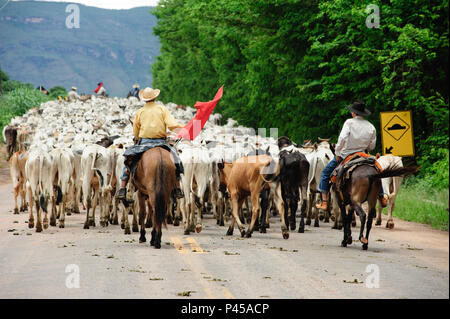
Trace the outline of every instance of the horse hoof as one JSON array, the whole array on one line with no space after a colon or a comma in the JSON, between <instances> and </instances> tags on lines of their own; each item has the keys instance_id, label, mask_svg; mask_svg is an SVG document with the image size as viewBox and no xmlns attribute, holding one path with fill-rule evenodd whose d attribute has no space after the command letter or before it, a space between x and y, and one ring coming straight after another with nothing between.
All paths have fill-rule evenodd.
<instances>
[{"instance_id":1,"label":"horse hoof","mask_svg":"<svg viewBox=\"0 0 450 319\"><path fill-rule=\"evenodd\" d=\"M233 235L233 230L228 229L226 233L226 236L230 236Z\"/></svg>"},{"instance_id":2,"label":"horse hoof","mask_svg":"<svg viewBox=\"0 0 450 319\"><path fill-rule=\"evenodd\" d=\"M324 216L323 215L319 215L319 220L322 221L324 220Z\"/></svg>"},{"instance_id":3,"label":"horse hoof","mask_svg":"<svg viewBox=\"0 0 450 319\"><path fill-rule=\"evenodd\" d=\"M184 233L184 235L189 235L190 233L190 231L189 230L185 230Z\"/></svg>"},{"instance_id":4,"label":"horse hoof","mask_svg":"<svg viewBox=\"0 0 450 319\"><path fill-rule=\"evenodd\" d=\"M356 227L356 221L352 221L351 225L352 227Z\"/></svg>"},{"instance_id":5,"label":"horse hoof","mask_svg":"<svg viewBox=\"0 0 450 319\"><path fill-rule=\"evenodd\" d=\"M50 222L50 226L51 226L55 227L56 225L56 219L51 219Z\"/></svg>"},{"instance_id":6,"label":"horse hoof","mask_svg":"<svg viewBox=\"0 0 450 319\"><path fill-rule=\"evenodd\" d=\"M124 234L128 235L131 234L130 228L128 226L126 229L125 227Z\"/></svg>"},{"instance_id":7,"label":"horse hoof","mask_svg":"<svg viewBox=\"0 0 450 319\"><path fill-rule=\"evenodd\" d=\"M132 231L135 232L139 232L139 229L137 225L133 225L132 227Z\"/></svg>"},{"instance_id":8,"label":"horse hoof","mask_svg":"<svg viewBox=\"0 0 450 319\"><path fill-rule=\"evenodd\" d=\"M66 214L67 216L71 216L73 214L71 212L67 212Z\"/></svg>"},{"instance_id":9,"label":"horse hoof","mask_svg":"<svg viewBox=\"0 0 450 319\"><path fill-rule=\"evenodd\" d=\"M347 242L346 241L342 241L341 243L341 247L347 247Z\"/></svg>"},{"instance_id":10,"label":"horse hoof","mask_svg":"<svg viewBox=\"0 0 450 319\"><path fill-rule=\"evenodd\" d=\"M395 228L394 227L394 222L392 221L388 221L386 225L386 228L391 229Z\"/></svg>"},{"instance_id":11,"label":"horse hoof","mask_svg":"<svg viewBox=\"0 0 450 319\"><path fill-rule=\"evenodd\" d=\"M89 224L87 223L85 223L83 229L89 229Z\"/></svg>"},{"instance_id":12,"label":"horse hoof","mask_svg":"<svg viewBox=\"0 0 450 319\"><path fill-rule=\"evenodd\" d=\"M111 225L118 225L118 221L116 220L112 220L111 223Z\"/></svg>"},{"instance_id":13,"label":"horse hoof","mask_svg":"<svg viewBox=\"0 0 450 319\"><path fill-rule=\"evenodd\" d=\"M248 231L245 233L245 237L247 238L251 238L252 234L250 231Z\"/></svg>"},{"instance_id":14,"label":"horse hoof","mask_svg":"<svg viewBox=\"0 0 450 319\"><path fill-rule=\"evenodd\" d=\"M140 237L139 239L139 243L143 243L146 242L146 238L144 237Z\"/></svg>"},{"instance_id":15,"label":"horse hoof","mask_svg":"<svg viewBox=\"0 0 450 319\"><path fill-rule=\"evenodd\" d=\"M19 209L18 208L14 208L14 214L19 214Z\"/></svg>"},{"instance_id":16,"label":"horse hoof","mask_svg":"<svg viewBox=\"0 0 450 319\"><path fill-rule=\"evenodd\" d=\"M289 232L287 231L285 231L282 233L283 239L287 240L289 237Z\"/></svg>"},{"instance_id":17,"label":"horse hoof","mask_svg":"<svg viewBox=\"0 0 450 319\"><path fill-rule=\"evenodd\" d=\"M261 228L260 231L260 233L266 233L266 229L265 228Z\"/></svg>"},{"instance_id":18,"label":"horse hoof","mask_svg":"<svg viewBox=\"0 0 450 319\"><path fill-rule=\"evenodd\" d=\"M202 231L202 225L197 225L196 228L196 232L199 233Z\"/></svg>"},{"instance_id":19,"label":"horse hoof","mask_svg":"<svg viewBox=\"0 0 450 319\"><path fill-rule=\"evenodd\" d=\"M159 243L155 243L154 246L155 249L160 249L161 248L161 244Z\"/></svg>"},{"instance_id":20,"label":"horse hoof","mask_svg":"<svg viewBox=\"0 0 450 319\"><path fill-rule=\"evenodd\" d=\"M368 248L368 244L363 244L362 246L362 250L367 250Z\"/></svg>"},{"instance_id":21,"label":"horse hoof","mask_svg":"<svg viewBox=\"0 0 450 319\"><path fill-rule=\"evenodd\" d=\"M246 233L245 229L240 230L241 233L241 237L244 238L246 234Z\"/></svg>"},{"instance_id":22,"label":"horse hoof","mask_svg":"<svg viewBox=\"0 0 450 319\"><path fill-rule=\"evenodd\" d=\"M60 223L59 226L59 228L64 228L64 226L65 228L64 223Z\"/></svg>"},{"instance_id":23,"label":"horse hoof","mask_svg":"<svg viewBox=\"0 0 450 319\"><path fill-rule=\"evenodd\" d=\"M290 227L291 232L292 231L296 230L296 224L291 224Z\"/></svg>"},{"instance_id":24,"label":"horse hoof","mask_svg":"<svg viewBox=\"0 0 450 319\"><path fill-rule=\"evenodd\" d=\"M224 221L222 220L219 225L220 226L225 226Z\"/></svg>"},{"instance_id":25,"label":"horse hoof","mask_svg":"<svg viewBox=\"0 0 450 319\"><path fill-rule=\"evenodd\" d=\"M49 225L49 223L48 222L44 222L43 227L44 229L48 229Z\"/></svg>"},{"instance_id":26,"label":"horse hoof","mask_svg":"<svg viewBox=\"0 0 450 319\"><path fill-rule=\"evenodd\" d=\"M310 226L311 224L311 220L306 220L305 225L306 225Z\"/></svg>"},{"instance_id":27,"label":"horse hoof","mask_svg":"<svg viewBox=\"0 0 450 319\"><path fill-rule=\"evenodd\" d=\"M173 226L177 226L176 227L180 225L178 218L177 220L176 218L173 224ZM150 228L149 226L148 228Z\"/></svg>"},{"instance_id":28,"label":"horse hoof","mask_svg":"<svg viewBox=\"0 0 450 319\"><path fill-rule=\"evenodd\" d=\"M298 232L299 233L304 233L305 229L304 231L304 227L299 227Z\"/></svg>"},{"instance_id":29,"label":"horse hoof","mask_svg":"<svg viewBox=\"0 0 450 319\"><path fill-rule=\"evenodd\" d=\"M121 229L125 229L125 227L124 223L122 223L120 224L121 228Z\"/></svg>"},{"instance_id":30,"label":"horse hoof","mask_svg":"<svg viewBox=\"0 0 450 319\"><path fill-rule=\"evenodd\" d=\"M382 224L381 220L377 220L375 224L376 226L380 226Z\"/></svg>"},{"instance_id":31,"label":"horse hoof","mask_svg":"<svg viewBox=\"0 0 450 319\"><path fill-rule=\"evenodd\" d=\"M42 232L42 226L39 222L36 226L36 232Z\"/></svg>"},{"instance_id":32,"label":"horse hoof","mask_svg":"<svg viewBox=\"0 0 450 319\"><path fill-rule=\"evenodd\" d=\"M327 218L329 217L325 218L324 223L329 223L329 218Z\"/></svg>"},{"instance_id":33,"label":"horse hoof","mask_svg":"<svg viewBox=\"0 0 450 319\"><path fill-rule=\"evenodd\" d=\"M319 227L319 220L316 219L314 225L314 227Z\"/></svg>"},{"instance_id":34,"label":"horse hoof","mask_svg":"<svg viewBox=\"0 0 450 319\"><path fill-rule=\"evenodd\" d=\"M90 226L91 226L95 227L96 225L94 220L90 220L89 225Z\"/></svg>"},{"instance_id":35,"label":"horse hoof","mask_svg":"<svg viewBox=\"0 0 450 319\"><path fill-rule=\"evenodd\" d=\"M360 238L361 243L366 244L368 244L368 242L367 238L363 237Z\"/></svg>"}]
</instances>

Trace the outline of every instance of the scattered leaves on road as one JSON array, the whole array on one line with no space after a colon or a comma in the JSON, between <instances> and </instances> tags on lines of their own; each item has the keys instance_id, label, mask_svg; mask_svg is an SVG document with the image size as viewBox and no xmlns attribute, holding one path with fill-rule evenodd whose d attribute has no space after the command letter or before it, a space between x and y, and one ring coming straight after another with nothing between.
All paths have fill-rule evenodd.
<instances>
[{"instance_id":1,"label":"scattered leaves on road","mask_svg":"<svg viewBox=\"0 0 450 319\"><path fill-rule=\"evenodd\" d=\"M226 251L224 251L224 254L228 256L229 255L240 255L240 253L236 252L234 253Z\"/></svg>"},{"instance_id":2,"label":"scattered leaves on road","mask_svg":"<svg viewBox=\"0 0 450 319\"><path fill-rule=\"evenodd\" d=\"M187 297L191 296L191 293L195 293L197 291L186 291L178 293L177 292L177 296Z\"/></svg>"},{"instance_id":3,"label":"scattered leaves on road","mask_svg":"<svg viewBox=\"0 0 450 319\"><path fill-rule=\"evenodd\" d=\"M362 281L358 281L358 280L356 277L355 279L350 281L344 280L343 281L344 283L355 284L361 284L364 282Z\"/></svg>"}]
</instances>

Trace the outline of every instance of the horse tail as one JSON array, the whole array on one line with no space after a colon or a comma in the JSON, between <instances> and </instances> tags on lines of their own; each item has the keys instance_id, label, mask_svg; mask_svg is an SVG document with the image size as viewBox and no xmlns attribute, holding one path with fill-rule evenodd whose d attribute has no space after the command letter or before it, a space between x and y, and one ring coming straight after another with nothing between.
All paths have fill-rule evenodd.
<instances>
[{"instance_id":1,"label":"horse tail","mask_svg":"<svg viewBox=\"0 0 450 319\"><path fill-rule=\"evenodd\" d=\"M382 178L400 176L407 176L416 173L421 168L418 166L401 167L395 166L390 166L384 170L380 173L374 174L370 177L378 178Z\"/></svg>"},{"instance_id":2,"label":"horse tail","mask_svg":"<svg viewBox=\"0 0 450 319\"><path fill-rule=\"evenodd\" d=\"M163 161L162 155L162 151L159 149L159 160L157 165L155 177L154 181L155 199L155 221L157 225L165 224L165 218L167 207L165 198L165 194L169 191L168 188L168 182L166 177L169 175L167 169L167 167Z\"/></svg>"}]
</instances>

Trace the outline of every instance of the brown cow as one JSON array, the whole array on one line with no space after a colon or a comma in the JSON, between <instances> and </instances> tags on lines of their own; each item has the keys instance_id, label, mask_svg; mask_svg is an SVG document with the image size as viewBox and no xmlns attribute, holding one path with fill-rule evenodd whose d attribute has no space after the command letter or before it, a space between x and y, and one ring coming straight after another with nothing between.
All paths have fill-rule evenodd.
<instances>
[{"instance_id":1,"label":"brown cow","mask_svg":"<svg viewBox=\"0 0 450 319\"><path fill-rule=\"evenodd\" d=\"M17 142L17 136L18 132L17 131L17 127L9 125L8 125L4 127L3 132L3 138L6 145L7 151L7 155L6 160L9 161L13 154L19 150Z\"/></svg>"},{"instance_id":2,"label":"brown cow","mask_svg":"<svg viewBox=\"0 0 450 319\"><path fill-rule=\"evenodd\" d=\"M26 152L18 151L13 154L9 160L10 164L10 173L13 185L15 205L14 214L19 214L19 210L17 201L19 194L21 198L20 212L27 210L26 197L26 189L25 185L26 181L25 172L25 165L28 158L28 153Z\"/></svg>"},{"instance_id":3,"label":"brown cow","mask_svg":"<svg viewBox=\"0 0 450 319\"><path fill-rule=\"evenodd\" d=\"M274 179L279 173L279 167L270 155L259 155L255 156L247 156L237 160L232 163L218 163L219 173L221 176L221 180L225 180L227 186L231 197L232 205L232 221L226 235L233 235L234 223L237 222L242 237L251 237L257 217L259 217L260 207L259 199L261 191L266 184L270 185L271 190L275 195L275 203L280 214L282 221L281 227L283 238L288 239L289 233L284 220L284 205L281 192L281 184ZM243 202L250 194L252 205L252 218L247 233L239 218L238 212L242 207ZM269 169L273 169L276 165L277 170L270 172Z\"/></svg>"}]
</instances>

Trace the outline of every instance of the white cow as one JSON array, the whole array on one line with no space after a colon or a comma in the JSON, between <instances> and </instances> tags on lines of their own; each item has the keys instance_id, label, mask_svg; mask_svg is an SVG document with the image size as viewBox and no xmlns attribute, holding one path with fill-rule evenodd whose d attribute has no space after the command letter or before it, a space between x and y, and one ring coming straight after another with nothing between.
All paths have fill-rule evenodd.
<instances>
[{"instance_id":1,"label":"white cow","mask_svg":"<svg viewBox=\"0 0 450 319\"><path fill-rule=\"evenodd\" d=\"M48 229L47 203L53 191L53 185L51 177L51 171L52 161L47 149L41 148L34 148L30 149L28 159L25 166L25 171L27 179L27 190L29 195L30 209L30 213L28 225L30 229L34 227L34 219L32 206L34 202L37 214L36 232L42 232L41 208L45 214L43 224L44 229Z\"/></svg>"},{"instance_id":2,"label":"white cow","mask_svg":"<svg viewBox=\"0 0 450 319\"><path fill-rule=\"evenodd\" d=\"M393 217L392 215L394 210L395 204L395 200L401 185L403 178L404 177L398 176L394 177L390 177L381 179L382 184L384 192L388 195L388 219L386 224L386 228L393 229L394 227ZM377 161L384 170L388 167L403 167L402 158L397 156L391 155L386 155L378 157ZM378 205L377 214L376 225L381 225L382 221L382 209L380 199Z\"/></svg>"}]
</instances>

